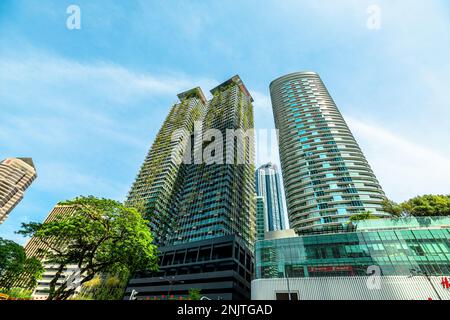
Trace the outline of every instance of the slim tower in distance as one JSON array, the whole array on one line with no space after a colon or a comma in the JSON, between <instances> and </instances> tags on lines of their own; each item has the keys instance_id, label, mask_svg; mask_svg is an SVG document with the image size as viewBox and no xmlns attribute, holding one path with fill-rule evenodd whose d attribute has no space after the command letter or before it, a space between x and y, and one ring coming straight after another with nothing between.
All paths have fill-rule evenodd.
<instances>
[{"instance_id":1,"label":"slim tower in distance","mask_svg":"<svg viewBox=\"0 0 450 320\"><path fill-rule=\"evenodd\" d=\"M271 163L268 163L258 168L255 173L256 189L257 196L262 196L264 200L266 211L265 219L266 231L277 231L286 229L286 224L282 200L282 196L280 178L277 166Z\"/></svg>"}]
</instances>

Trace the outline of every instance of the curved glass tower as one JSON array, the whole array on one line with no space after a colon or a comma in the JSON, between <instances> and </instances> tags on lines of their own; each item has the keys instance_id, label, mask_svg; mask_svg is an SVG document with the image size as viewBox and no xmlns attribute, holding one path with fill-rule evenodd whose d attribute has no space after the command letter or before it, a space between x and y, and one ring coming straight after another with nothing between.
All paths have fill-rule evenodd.
<instances>
[{"instance_id":1,"label":"curved glass tower","mask_svg":"<svg viewBox=\"0 0 450 320\"><path fill-rule=\"evenodd\" d=\"M319 232L343 226L352 215L369 212L380 217L389 215L382 211L381 205L385 195L356 141L318 74L313 72L296 72L276 79L269 85L276 127L279 131L279 140L280 154L290 226L299 233L315 231Z\"/></svg>"}]
</instances>

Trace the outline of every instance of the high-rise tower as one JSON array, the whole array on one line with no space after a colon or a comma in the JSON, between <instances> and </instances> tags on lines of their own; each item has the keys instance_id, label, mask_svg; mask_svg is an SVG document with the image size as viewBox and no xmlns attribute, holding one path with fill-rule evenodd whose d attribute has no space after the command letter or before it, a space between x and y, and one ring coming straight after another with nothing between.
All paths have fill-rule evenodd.
<instances>
[{"instance_id":1,"label":"high-rise tower","mask_svg":"<svg viewBox=\"0 0 450 320\"><path fill-rule=\"evenodd\" d=\"M172 107L155 140L128 195L127 204L145 210L146 218L150 220L151 228L156 243L162 245L166 244L171 236L177 223L178 214L174 211L184 179L185 172L183 164L183 159L185 152L190 146L190 141L180 134L184 132L189 137L193 134L195 121L201 121L205 110L207 101L199 87L177 95L180 101Z\"/></svg>"},{"instance_id":2,"label":"high-rise tower","mask_svg":"<svg viewBox=\"0 0 450 320\"><path fill-rule=\"evenodd\" d=\"M173 106L159 133L147 157L129 194L127 204L137 206L144 206L151 223L151 228L159 245L186 243L227 235L238 235L251 246L255 240L255 209L253 176L254 168L254 147L252 139L242 139L242 143L235 137L228 141L227 136L240 130L244 133L253 128L253 100L239 77L235 76L210 91L214 95L210 102L206 100L200 88L193 89L179 95L180 103ZM244 157L242 163L238 162L241 151ZM210 148L213 143L218 148Z\"/></svg>"},{"instance_id":3,"label":"high-rise tower","mask_svg":"<svg viewBox=\"0 0 450 320\"><path fill-rule=\"evenodd\" d=\"M257 169L255 173L256 189L257 196L263 196L266 209L266 217L265 217L267 229L264 231L274 231L286 229L285 217L283 207L280 179L277 166L271 163L268 163Z\"/></svg>"},{"instance_id":4,"label":"high-rise tower","mask_svg":"<svg viewBox=\"0 0 450 320\"><path fill-rule=\"evenodd\" d=\"M253 174L254 170L254 149L253 140L244 137L246 132L254 129L252 99L239 76L235 76L222 84L211 90L213 97L208 103L201 125L202 139L192 139L194 147L191 153L191 162L182 165L185 173L175 210L178 221L169 243L176 244L202 240L227 235L237 235L251 246L255 239L256 225L254 194ZM243 134L241 140L236 138L240 129ZM242 152L243 157L240 164L238 155ZM200 158L195 156L200 153Z\"/></svg>"},{"instance_id":5,"label":"high-rise tower","mask_svg":"<svg viewBox=\"0 0 450 320\"><path fill-rule=\"evenodd\" d=\"M351 215L368 212L381 217L389 215L382 211L382 202L385 197L381 187L347 125L318 74L313 72L296 72L276 79L269 85L276 127L279 131L280 154L290 226L298 232L320 231L341 226L348 221Z\"/></svg>"},{"instance_id":6,"label":"high-rise tower","mask_svg":"<svg viewBox=\"0 0 450 320\"><path fill-rule=\"evenodd\" d=\"M187 296L190 288L201 289L202 295L214 299L248 299L250 295L250 283L254 268L252 248L256 237L256 215L253 116L252 98L239 76L235 76L211 90L212 99L208 102L198 87L179 95L180 103L174 106L162 127L140 171L127 199L127 204L143 208L151 223L150 227L159 246L160 258L160 269L157 273L143 272L130 280L126 293L138 292L137 298L142 299L166 296L169 292L176 296Z\"/></svg>"},{"instance_id":7,"label":"high-rise tower","mask_svg":"<svg viewBox=\"0 0 450 320\"><path fill-rule=\"evenodd\" d=\"M10 158L3 160L0 164L0 225L4 222L9 214L22 199L25 191L37 177L35 168L31 158Z\"/></svg>"}]
</instances>

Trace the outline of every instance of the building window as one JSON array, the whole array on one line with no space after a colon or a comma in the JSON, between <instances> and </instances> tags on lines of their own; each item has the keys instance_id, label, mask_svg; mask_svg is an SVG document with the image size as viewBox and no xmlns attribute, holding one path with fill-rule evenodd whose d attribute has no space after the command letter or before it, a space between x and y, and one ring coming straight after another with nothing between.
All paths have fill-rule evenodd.
<instances>
[{"instance_id":1,"label":"building window","mask_svg":"<svg viewBox=\"0 0 450 320\"><path fill-rule=\"evenodd\" d=\"M289 293L287 292L276 292L276 300L299 300L298 297L298 293L296 292L291 292L290 295L291 299L289 299Z\"/></svg>"}]
</instances>

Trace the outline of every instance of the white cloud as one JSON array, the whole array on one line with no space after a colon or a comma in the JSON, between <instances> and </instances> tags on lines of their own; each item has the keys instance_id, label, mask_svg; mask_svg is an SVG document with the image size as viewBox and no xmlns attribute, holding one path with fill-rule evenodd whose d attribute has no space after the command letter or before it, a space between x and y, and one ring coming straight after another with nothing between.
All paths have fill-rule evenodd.
<instances>
[{"instance_id":1,"label":"white cloud","mask_svg":"<svg viewBox=\"0 0 450 320\"><path fill-rule=\"evenodd\" d=\"M271 115L272 110L271 101L269 96L263 93L257 91L251 90L249 90L251 94L254 99L254 103L253 104L256 112L263 113L261 112L267 113L268 116L269 112Z\"/></svg>"},{"instance_id":2,"label":"white cloud","mask_svg":"<svg viewBox=\"0 0 450 320\"><path fill-rule=\"evenodd\" d=\"M79 168L66 163L47 162L39 164L39 179L36 180L34 187L39 190L50 193L56 190L62 190L74 197L81 195L94 195L100 197L111 197L119 200L123 200L125 196L124 190L129 189L128 184L126 187L118 181L113 180L109 177L94 176L91 174L85 173Z\"/></svg>"},{"instance_id":3,"label":"white cloud","mask_svg":"<svg viewBox=\"0 0 450 320\"><path fill-rule=\"evenodd\" d=\"M194 83L212 87L217 83L209 79L194 79L181 74L174 74L170 76L162 75L156 76L132 71L119 65L101 62L95 63L81 63L40 52L36 52L24 57L3 57L0 61L0 68L2 72L0 79L1 88L0 95L11 98L22 99L29 98L39 90L50 99L56 97L58 102L69 101L75 98L82 99L85 94L94 95L100 97L104 100L122 104L151 96L164 95L176 96L176 94L191 88ZM17 90L24 86L21 95L17 96ZM83 96L73 97L74 92ZM52 105L55 101L49 101Z\"/></svg>"},{"instance_id":4,"label":"white cloud","mask_svg":"<svg viewBox=\"0 0 450 320\"><path fill-rule=\"evenodd\" d=\"M450 159L446 158L438 151L411 141L392 131L379 125L374 124L347 116L345 118L361 147L387 195L389 197L397 201L404 201L417 195L428 194L446 194L450 193Z\"/></svg>"},{"instance_id":5,"label":"white cloud","mask_svg":"<svg viewBox=\"0 0 450 320\"><path fill-rule=\"evenodd\" d=\"M177 101L177 94L198 85L208 90L216 85L216 81L203 78L191 78L182 74L157 75L133 71L122 66L103 62L82 63L30 48L26 54L7 54L3 51L0 57L0 107L2 114L0 118L0 157L13 156L31 156L35 161L38 177L26 194L25 198L2 227L1 234L19 240L12 232L19 229L20 222L29 217L33 220L42 220L53 205L62 200L82 195L93 195L124 200L143 159L172 103ZM33 211L30 207L40 208Z\"/></svg>"}]
</instances>

